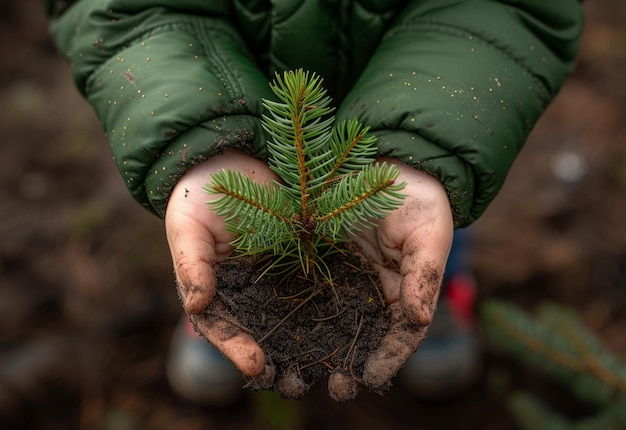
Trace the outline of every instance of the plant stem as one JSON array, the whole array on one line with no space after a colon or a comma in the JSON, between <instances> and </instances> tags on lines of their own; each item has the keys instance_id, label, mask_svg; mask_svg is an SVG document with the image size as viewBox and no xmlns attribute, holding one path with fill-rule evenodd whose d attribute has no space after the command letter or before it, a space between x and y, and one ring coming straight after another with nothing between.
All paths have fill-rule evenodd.
<instances>
[{"instance_id":1,"label":"plant stem","mask_svg":"<svg viewBox=\"0 0 626 430\"><path fill-rule=\"evenodd\" d=\"M356 146L364 136L366 131L364 130L358 134L355 138L346 149L340 157L337 157L337 160L331 172L328 176L328 179L323 183L322 191L326 190L329 185L332 181L336 179L338 170L340 169L344 162L348 157L350 153Z\"/></svg>"},{"instance_id":2,"label":"plant stem","mask_svg":"<svg viewBox=\"0 0 626 430\"><path fill-rule=\"evenodd\" d=\"M319 224L323 223L328 220L337 216L341 213L347 211L366 200L378 192L393 184L395 182L390 180L385 183L380 185L376 187L370 188L358 196L357 196L347 203L339 207L331 212L317 218L316 218L315 222Z\"/></svg>"},{"instance_id":3,"label":"plant stem","mask_svg":"<svg viewBox=\"0 0 626 430\"><path fill-rule=\"evenodd\" d=\"M302 120L303 100L306 93L306 89L304 83L301 83L300 88L295 107L293 120L295 135L295 140L294 144L298 161L299 176L300 182L301 210L302 224L307 225L310 217L308 207L308 202L309 196L307 186L309 178L309 172L306 166L306 161L304 139L302 131Z\"/></svg>"}]
</instances>

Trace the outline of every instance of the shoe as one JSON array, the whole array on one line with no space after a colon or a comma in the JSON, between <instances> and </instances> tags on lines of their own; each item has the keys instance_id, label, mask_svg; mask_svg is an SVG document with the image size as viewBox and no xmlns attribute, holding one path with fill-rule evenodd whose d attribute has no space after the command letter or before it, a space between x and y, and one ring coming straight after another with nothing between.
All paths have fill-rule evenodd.
<instances>
[{"instance_id":1,"label":"shoe","mask_svg":"<svg viewBox=\"0 0 626 430\"><path fill-rule=\"evenodd\" d=\"M440 301L426 338L415 353L411 356L399 374L399 380L409 393L420 399L438 401L453 398L469 390L479 379L481 368L481 359L474 319L474 306L476 294L475 280L466 275L460 274L449 278L442 290L443 297Z\"/></svg>"},{"instance_id":2,"label":"shoe","mask_svg":"<svg viewBox=\"0 0 626 430\"><path fill-rule=\"evenodd\" d=\"M244 382L242 375L236 367L222 355L220 351L199 335L195 331L187 316L183 316L175 330L171 342L166 371L168 380L173 391L182 398L191 402L208 406L222 407L232 405L242 400L244 396L243 386Z\"/></svg>"}]
</instances>

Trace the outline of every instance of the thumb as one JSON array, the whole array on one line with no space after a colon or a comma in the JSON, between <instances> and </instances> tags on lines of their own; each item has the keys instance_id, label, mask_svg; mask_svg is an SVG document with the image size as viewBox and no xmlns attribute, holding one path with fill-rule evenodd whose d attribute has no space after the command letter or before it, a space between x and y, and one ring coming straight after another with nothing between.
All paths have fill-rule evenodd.
<instances>
[{"instance_id":1,"label":"thumb","mask_svg":"<svg viewBox=\"0 0 626 430\"><path fill-rule=\"evenodd\" d=\"M209 231L192 217L178 211L172 210L166 214L166 232L174 267L179 294L185 311L191 314L197 314L203 311L214 296L216 282L214 268L216 263L215 242Z\"/></svg>"}]
</instances>

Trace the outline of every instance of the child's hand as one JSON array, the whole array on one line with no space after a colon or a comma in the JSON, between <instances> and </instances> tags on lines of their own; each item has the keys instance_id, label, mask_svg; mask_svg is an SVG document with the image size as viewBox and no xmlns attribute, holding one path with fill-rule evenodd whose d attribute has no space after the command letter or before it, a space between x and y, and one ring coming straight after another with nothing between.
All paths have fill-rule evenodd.
<instances>
[{"instance_id":1,"label":"child's hand","mask_svg":"<svg viewBox=\"0 0 626 430\"><path fill-rule=\"evenodd\" d=\"M391 379L416 350L424 338L435 310L446 263L453 240L453 221L449 200L441 182L431 176L388 158L387 163L395 163L401 171L397 182L407 181L407 185L403 192L408 195L402 206L380 222L377 229L363 232L355 241L361 250L362 256L378 269L384 295L392 311L392 326L381 342L379 348L368 359L365 366L362 383L375 390L385 388ZM357 385L348 375L336 375L329 379L329 391L336 400L346 399L354 396Z\"/></svg>"},{"instance_id":2,"label":"child's hand","mask_svg":"<svg viewBox=\"0 0 626 430\"><path fill-rule=\"evenodd\" d=\"M211 210L206 202L217 197L206 193L201 189L209 180L212 173L225 169L237 170L249 176L257 182L267 182L277 178L266 164L259 160L236 151L228 151L190 169L179 181L171 195L166 212L165 221L167 236L176 275L178 290L184 308L206 339L220 349L246 376L257 376L264 371L266 362L264 352L251 336L235 324L217 316L222 306L218 298L214 298L216 282L215 273L216 265L224 261L230 254L233 248L228 244L235 238L226 232L224 221ZM217 312L209 314L203 312L212 301L211 307Z\"/></svg>"},{"instance_id":3,"label":"child's hand","mask_svg":"<svg viewBox=\"0 0 626 430\"><path fill-rule=\"evenodd\" d=\"M433 177L393 160L385 160L397 165L400 170L399 182L406 181L408 185L403 192L408 195L403 206L381 221L377 229L363 232L355 241L360 247L363 258L369 260L379 272L384 294L392 312L392 327L381 342L379 349L370 356L366 364L362 382L373 389L383 388L421 343L434 313L446 262L452 242L453 224L449 201L441 183ZM261 376L256 380L262 387L264 380L273 378L273 374L266 372L265 354L249 333L217 315L223 307L218 298L214 298L216 282L214 268L230 255L233 236L225 231L223 219L215 214L205 202L215 197L202 192L202 188L212 173L224 169L239 170L259 182L267 182L278 178L263 162L238 152L229 151L191 169L178 183L169 201L165 219L168 239L175 269L179 292L184 308L209 342L218 347L246 376ZM329 391L336 400L348 399L356 394L351 388L356 388L357 382L330 376ZM207 313L203 312L210 303L215 312Z\"/></svg>"}]
</instances>

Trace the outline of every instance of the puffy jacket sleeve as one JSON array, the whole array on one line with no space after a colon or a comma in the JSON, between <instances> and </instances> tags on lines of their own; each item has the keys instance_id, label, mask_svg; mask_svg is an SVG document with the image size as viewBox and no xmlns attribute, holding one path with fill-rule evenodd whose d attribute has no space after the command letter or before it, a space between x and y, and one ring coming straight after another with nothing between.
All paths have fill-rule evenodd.
<instances>
[{"instance_id":1,"label":"puffy jacket sleeve","mask_svg":"<svg viewBox=\"0 0 626 430\"><path fill-rule=\"evenodd\" d=\"M413 2L399 15L338 112L338 119L358 117L377 135L381 154L398 158L441 179L448 192L457 228L467 225L480 216L501 188L510 167L538 118L560 88L567 74L572 70L583 20L582 8L578 0L519 0L497 1L422 0Z\"/></svg>"},{"instance_id":2,"label":"puffy jacket sleeve","mask_svg":"<svg viewBox=\"0 0 626 430\"><path fill-rule=\"evenodd\" d=\"M95 110L109 141L117 167L134 198L157 215L163 217L169 194L177 179L191 166L227 148L237 148L259 157L264 156L264 141L260 118L262 111L261 99L270 96L266 78L254 63L243 42L226 19L230 2L187 1L186 6L194 10L194 15L177 10L178 2L139 0L131 2L120 0L79 0L61 14L56 11L52 1L49 9L52 19L51 31L60 51L70 60L76 85Z\"/></svg>"}]
</instances>

